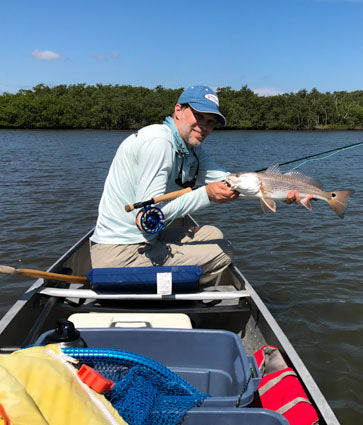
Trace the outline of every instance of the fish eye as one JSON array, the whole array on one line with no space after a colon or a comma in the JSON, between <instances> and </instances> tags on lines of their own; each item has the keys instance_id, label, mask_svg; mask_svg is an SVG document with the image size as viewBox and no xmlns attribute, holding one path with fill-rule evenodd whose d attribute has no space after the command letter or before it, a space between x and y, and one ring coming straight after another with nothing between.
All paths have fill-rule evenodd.
<instances>
[{"instance_id":1,"label":"fish eye","mask_svg":"<svg viewBox=\"0 0 363 425\"><path fill-rule=\"evenodd\" d=\"M332 193L332 197L336 197L336 193Z\"/></svg>"}]
</instances>

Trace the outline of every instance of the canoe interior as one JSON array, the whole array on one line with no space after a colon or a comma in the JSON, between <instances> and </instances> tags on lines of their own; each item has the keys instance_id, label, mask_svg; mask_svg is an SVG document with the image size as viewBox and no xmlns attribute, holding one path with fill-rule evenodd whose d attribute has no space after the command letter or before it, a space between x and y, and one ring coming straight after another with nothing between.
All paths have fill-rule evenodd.
<instances>
[{"instance_id":1,"label":"canoe interior","mask_svg":"<svg viewBox=\"0 0 363 425\"><path fill-rule=\"evenodd\" d=\"M67 288L73 286L66 283L51 281L44 281L40 279L27 292L11 316L8 314L9 324L1 330L0 339L2 345L18 347L29 345L36 341L40 334L56 326L57 318L68 318L71 314L78 313L100 312L105 313L128 313L132 312L155 313L184 313L189 316L194 328L221 329L229 330L242 336L244 335L246 325L251 315L251 306L248 300L242 299L223 300L219 302L211 301L206 302L200 301L124 301L118 300L114 301L108 300L65 300L61 298L53 298L42 295L37 292L39 285L51 287ZM84 239L75 251L67 255L47 271L77 275L84 275L90 270L89 247L88 237ZM219 286L225 286L231 290L242 289L243 284L234 267L229 267L223 274L219 282Z\"/></svg>"},{"instance_id":2,"label":"canoe interior","mask_svg":"<svg viewBox=\"0 0 363 425\"><path fill-rule=\"evenodd\" d=\"M231 291L236 290L247 289L250 293L251 297L241 299L225 300L221 302L183 301L133 301L87 300L56 298L46 296L38 293L39 288L44 286L65 288L72 287L68 283L38 280L33 283L24 295L8 312L0 322L0 347L16 348L30 345L35 342L42 333L55 327L58 319L67 318L72 314L77 313L99 312L106 313L123 312L164 313L184 313L189 316L194 328L222 329L231 331L241 336L246 353L251 355L264 344L269 344L279 348L289 366L294 368L312 402L320 416L320 424L340 425L327 402L296 352L279 326L253 288L237 268L231 265L221 275L218 285ZM47 270L51 272L78 275L85 275L91 268L89 249L89 238L93 231L90 231L55 263Z\"/></svg>"}]
</instances>

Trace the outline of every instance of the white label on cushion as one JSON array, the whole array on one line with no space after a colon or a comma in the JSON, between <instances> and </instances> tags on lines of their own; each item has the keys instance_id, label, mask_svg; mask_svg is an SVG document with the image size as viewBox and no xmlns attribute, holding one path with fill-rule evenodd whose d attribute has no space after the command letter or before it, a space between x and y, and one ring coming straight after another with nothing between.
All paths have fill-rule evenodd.
<instances>
[{"instance_id":1,"label":"white label on cushion","mask_svg":"<svg viewBox=\"0 0 363 425\"><path fill-rule=\"evenodd\" d=\"M172 273L168 272L166 273L157 273L157 294L162 295L171 295L172 293Z\"/></svg>"}]
</instances>

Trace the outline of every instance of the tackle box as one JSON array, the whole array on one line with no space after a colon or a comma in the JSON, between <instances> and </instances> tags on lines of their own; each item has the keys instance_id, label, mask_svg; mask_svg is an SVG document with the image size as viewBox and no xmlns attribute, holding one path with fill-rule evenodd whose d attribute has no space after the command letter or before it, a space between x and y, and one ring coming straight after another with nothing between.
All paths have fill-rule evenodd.
<instances>
[{"instance_id":1,"label":"tackle box","mask_svg":"<svg viewBox=\"0 0 363 425\"><path fill-rule=\"evenodd\" d=\"M101 329L89 328L79 328L82 338L88 347L111 348L134 352L154 359L178 374L202 393L207 393L211 395L204 401L203 406L235 406L237 399L240 398L240 407L248 405L253 399L261 378L254 356L247 356L241 341L237 335L231 332L222 330L194 329L129 328L106 328ZM35 345L41 345L50 330L39 338Z\"/></svg>"}]
</instances>

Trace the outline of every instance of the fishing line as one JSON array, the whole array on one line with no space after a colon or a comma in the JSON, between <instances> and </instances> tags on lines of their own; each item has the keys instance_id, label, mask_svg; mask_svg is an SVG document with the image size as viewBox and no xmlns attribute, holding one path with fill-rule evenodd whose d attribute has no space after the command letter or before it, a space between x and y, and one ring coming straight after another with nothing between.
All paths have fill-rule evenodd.
<instances>
[{"instance_id":1,"label":"fishing line","mask_svg":"<svg viewBox=\"0 0 363 425\"><path fill-rule=\"evenodd\" d=\"M356 144L353 146L344 147L330 154L320 158L314 158L308 159L304 161L296 166L292 168L292 170L296 169L300 167L306 163L312 161L317 161L328 158L340 152L341 151L346 150L353 149L353 148L363 144L363 142L359 142L361 143Z\"/></svg>"},{"instance_id":2,"label":"fishing line","mask_svg":"<svg viewBox=\"0 0 363 425\"><path fill-rule=\"evenodd\" d=\"M302 163L292 169L295 169L299 167L308 162L314 160L310 158L312 158L330 153L333 153L330 155L328 155L324 157L315 159L315 160L319 160L327 158L341 151L351 149L358 146L363 145L363 142L360 142L356 143L338 148L333 149L315 154L306 156L301 158L289 161L279 164L279 166L282 166L290 164L301 161L303 161ZM261 172L266 170L268 168L264 168L256 171L254 172Z\"/></svg>"},{"instance_id":3,"label":"fishing line","mask_svg":"<svg viewBox=\"0 0 363 425\"><path fill-rule=\"evenodd\" d=\"M184 198L182 195L179 199L178 206L177 210L171 219L172 220L167 223L169 224L164 225L165 228L169 227L174 221L177 217L184 203Z\"/></svg>"}]
</instances>

